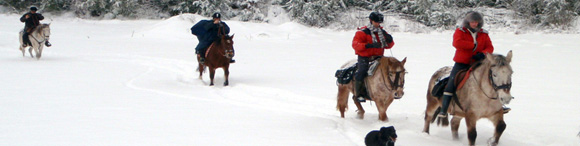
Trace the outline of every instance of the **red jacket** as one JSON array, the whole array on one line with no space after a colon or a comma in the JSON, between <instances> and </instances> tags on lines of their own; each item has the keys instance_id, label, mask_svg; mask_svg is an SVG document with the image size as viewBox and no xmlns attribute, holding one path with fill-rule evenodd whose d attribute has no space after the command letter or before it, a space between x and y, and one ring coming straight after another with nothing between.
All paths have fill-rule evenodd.
<instances>
[{"instance_id":1,"label":"red jacket","mask_svg":"<svg viewBox=\"0 0 580 146\"><path fill-rule=\"evenodd\" d=\"M383 56L384 52L384 49L389 49L393 47L394 45L394 41L389 42L387 47L381 48L366 48L365 45L368 44L373 43L371 34L370 30L365 27L361 27L363 28L359 28L354 37L352 42L352 46L355 51L355 54L364 57L379 56ZM392 41L392 37L385 31L381 29L385 35L385 38L390 37ZM378 41L378 33L376 33L377 39Z\"/></svg>"},{"instance_id":2,"label":"red jacket","mask_svg":"<svg viewBox=\"0 0 580 146\"><path fill-rule=\"evenodd\" d=\"M458 27L453 36L453 45L456 49L455 55L453 59L456 63L470 64L474 62L472 56L480 52L483 53L493 53L494 48L487 32L483 29L478 32L476 37L477 43L477 47L475 51L473 50L474 46L474 41L472 36L467 28L463 27Z\"/></svg>"}]
</instances>

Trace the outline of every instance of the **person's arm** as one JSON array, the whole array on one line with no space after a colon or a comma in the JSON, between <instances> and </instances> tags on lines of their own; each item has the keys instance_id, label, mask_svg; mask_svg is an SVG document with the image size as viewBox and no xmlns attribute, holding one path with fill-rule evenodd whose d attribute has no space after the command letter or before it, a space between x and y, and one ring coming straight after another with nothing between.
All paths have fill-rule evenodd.
<instances>
[{"instance_id":1,"label":"person's arm","mask_svg":"<svg viewBox=\"0 0 580 146\"><path fill-rule=\"evenodd\" d=\"M230 30L229 26L224 22L221 22L222 25L223 23L224 30L226 35L229 34Z\"/></svg>"},{"instance_id":2,"label":"person's arm","mask_svg":"<svg viewBox=\"0 0 580 146\"><path fill-rule=\"evenodd\" d=\"M20 19L21 22L25 22L28 18L28 16L29 18L28 13L27 13L23 15Z\"/></svg>"},{"instance_id":3,"label":"person's arm","mask_svg":"<svg viewBox=\"0 0 580 146\"><path fill-rule=\"evenodd\" d=\"M465 40L466 39L462 37L463 30L459 30L462 28L457 28L453 36L453 43L452 43L455 48L459 50L467 50L472 51L474 48L475 44L473 42ZM471 39L470 37L469 39Z\"/></svg>"},{"instance_id":4,"label":"person's arm","mask_svg":"<svg viewBox=\"0 0 580 146\"><path fill-rule=\"evenodd\" d=\"M387 46L383 49L391 49L394 45L395 44L393 39L392 35L388 34L385 30L386 41L388 46Z\"/></svg>"},{"instance_id":5,"label":"person's arm","mask_svg":"<svg viewBox=\"0 0 580 146\"><path fill-rule=\"evenodd\" d=\"M353 49L357 52L365 51L367 43L366 42L365 33L362 31L357 31L353 39L352 44Z\"/></svg>"},{"instance_id":6,"label":"person's arm","mask_svg":"<svg viewBox=\"0 0 580 146\"><path fill-rule=\"evenodd\" d=\"M480 52L485 53L493 53L494 49L494 48L488 34L486 34L485 37L486 37L485 40L485 46L482 46L485 48Z\"/></svg>"},{"instance_id":7,"label":"person's arm","mask_svg":"<svg viewBox=\"0 0 580 146\"><path fill-rule=\"evenodd\" d=\"M42 14L38 13L36 13L38 20L43 20L44 18L44 16Z\"/></svg>"}]
</instances>

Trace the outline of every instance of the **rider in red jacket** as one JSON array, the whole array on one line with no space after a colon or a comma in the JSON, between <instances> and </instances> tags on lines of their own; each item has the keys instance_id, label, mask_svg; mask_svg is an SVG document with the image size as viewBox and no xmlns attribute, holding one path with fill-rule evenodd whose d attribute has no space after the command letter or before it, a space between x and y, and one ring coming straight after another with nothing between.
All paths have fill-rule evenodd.
<instances>
[{"instance_id":1,"label":"rider in red jacket","mask_svg":"<svg viewBox=\"0 0 580 146\"><path fill-rule=\"evenodd\" d=\"M358 61L357 66L358 70L355 75L355 96L359 102L365 102L365 97L369 99L368 95L362 95L366 93L363 88L364 83L364 79L367 75L369 64L370 59L378 56L382 57L385 49L391 49L394 45L393 39L391 35L386 32L380 25L384 20L383 15L377 12L372 12L369 16L370 24L371 25L359 28L354 37L352 42L352 46L355 51L355 54L358 55Z\"/></svg>"},{"instance_id":2,"label":"rider in red jacket","mask_svg":"<svg viewBox=\"0 0 580 146\"><path fill-rule=\"evenodd\" d=\"M448 82L444 92L442 103L442 108L438 116L441 117L447 117L447 111L451 98L455 92L456 88L454 82L454 78L458 71L469 68L472 63L476 62L485 58L485 54L493 53L494 48L488 34L488 32L482 29L483 23L483 17L480 13L471 11L467 13L462 26L457 28L453 36L453 45L456 49L454 59L455 63L450 74ZM504 112L510 111L510 108L504 107Z\"/></svg>"}]
</instances>

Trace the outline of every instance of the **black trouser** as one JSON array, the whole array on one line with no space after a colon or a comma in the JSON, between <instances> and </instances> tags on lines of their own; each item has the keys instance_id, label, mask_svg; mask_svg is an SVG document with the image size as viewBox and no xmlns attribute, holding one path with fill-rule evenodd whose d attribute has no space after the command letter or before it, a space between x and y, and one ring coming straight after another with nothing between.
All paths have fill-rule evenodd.
<instances>
[{"instance_id":1,"label":"black trouser","mask_svg":"<svg viewBox=\"0 0 580 146\"><path fill-rule=\"evenodd\" d=\"M368 72L367 74L369 67L369 57L366 57L358 56L358 61L357 66L358 70L355 75L355 79L358 81L364 81L364 78L367 76Z\"/></svg>"},{"instance_id":2,"label":"black trouser","mask_svg":"<svg viewBox=\"0 0 580 146\"><path fill-rule=\"evenodd\" d=\"M31 44L30 40L28 36L29 36L29 33L28 32L24 31L23 36L22 34L23 44L31 45Z\"/></svg>"},{"instance_id":3,"label":"black trouser","mask_svg":"<svg viewBox=\"0 0 580 146\"><path fill-rule=\"evenodd\" d=\"M467 69L471 66L470 65L461 63L455 63L450 74L448 82L445 89L444 88L444 92L448 92L453 94L456 90L456 85L453 83L455 82L454 80L456 75L460 70Z\"/></svg>"}]
</instances>

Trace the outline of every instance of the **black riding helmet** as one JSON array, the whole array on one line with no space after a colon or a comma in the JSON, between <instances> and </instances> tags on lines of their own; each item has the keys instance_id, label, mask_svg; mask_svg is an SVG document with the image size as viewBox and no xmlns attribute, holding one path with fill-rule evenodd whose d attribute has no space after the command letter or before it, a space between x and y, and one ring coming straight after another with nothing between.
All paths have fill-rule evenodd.
<instances>
[{"instance_id":1,"label":"black riding helmet","mask_svg":"<svg viewBox=\"0 0 580 146\"><path fill-rule=\"evenodd\" d=\"M378 12L373 12L369 15L369 19L376 22L381 23L385 20L384 19L383 15Z\"/></svg>"},{"instance_id":2,"label":"black riding helmet","mask_svg":"<svg viewBox=\"0 0 580 146\"><path fill-rule=\"evenodd\" d=\"M216 19L215 18L221 19L221 14L217 12L213 14L212 17L212 18Z\"/></svg>"},{"instance_id":3,"label":"black riding helmet","mask_svg":"<svg viewBox=\"0 0 580 146\"><path fill-rule=\"evenodd\" d=\"M35 6L29 8L31 9L29 10L33 11L37 11L38 10L37 7L33 7Z\"/></svg>"}]
</instances>

